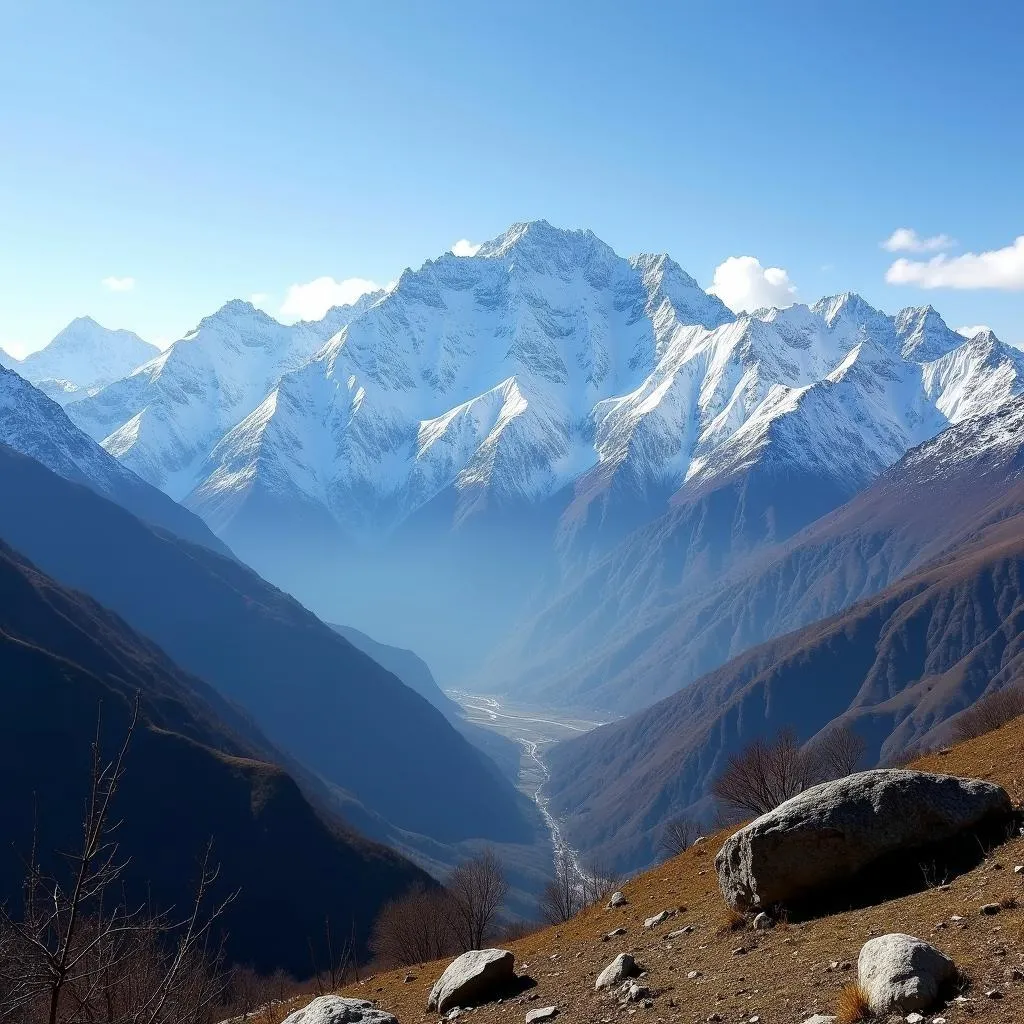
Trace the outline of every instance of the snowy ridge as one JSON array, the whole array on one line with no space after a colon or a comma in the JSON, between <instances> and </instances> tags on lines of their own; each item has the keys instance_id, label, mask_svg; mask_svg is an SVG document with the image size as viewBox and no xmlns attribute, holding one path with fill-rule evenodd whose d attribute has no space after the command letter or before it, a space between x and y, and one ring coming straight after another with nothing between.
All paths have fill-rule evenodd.
<instances>
[{"instance_id":1,"label":"snowy ridge","mask_svg":"<svg viewBox=\"0 0 1024 1024\"><path fill-rule=\"evenodd\" d=\"M123 377L158 353L159 349L127 330L108 330L90 317L82 317L74 320L53 338L47 346L19 361L3 353L0 364L15 370L62 406Z\"/></svg>"},{"instance_id":2,"label":"snowy ridge","mask_svg":"<svg viewBox=\"0 0 1024 1024\"><path fill-rule=\"evenodd\" d=\"M244 302L230 302L160 356L94 395L69 406L75 421L141 476L185 501L230 536L231 523L256 492L319 510L348 538L377 540L446 494L455 496L450 526L490 511L560 501L564 520L586 520L593 505L606 523L610 509L631 506L630 522L660 515L671 495L718 486L760 464L829 478L850 494L948 424L995 411L1024 388L1024 357L987 332L967 340L949 329L932 307L906 309L891 318L852 293L736 318L665 254L622 258L590 231L563 231L543 221L515 225L468 258L446 254L402 275L394 289L329 312L322 322L284 326Z\"/></svg>"}]
</instances>

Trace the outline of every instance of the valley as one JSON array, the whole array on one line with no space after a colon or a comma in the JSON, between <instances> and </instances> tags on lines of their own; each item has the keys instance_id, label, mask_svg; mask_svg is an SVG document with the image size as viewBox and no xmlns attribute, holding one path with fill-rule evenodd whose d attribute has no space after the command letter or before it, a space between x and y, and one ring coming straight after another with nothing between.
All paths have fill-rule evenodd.
<instances>
[{"instance_id":1,"label":"valley","mask_svg":"<svg viewBox=\"0 0 1024 1024\"><path fill-rule=\"evenodd\" d=\"M457 690L448 690L448 695L460 705L468 721L483 728L489 729L519 744L522 749L518 782L518 788L535 803L549 831L555 857L567 856L577 874L582 875L587 870L579 854L569 843L559 821L549 810L550 798L544 791L551 777L545 755L551 746L561 740L583 735L605 723L571 715L563 711L523 704L508 704L490 695L479 695Z\"/></svg>"}]
</instances>

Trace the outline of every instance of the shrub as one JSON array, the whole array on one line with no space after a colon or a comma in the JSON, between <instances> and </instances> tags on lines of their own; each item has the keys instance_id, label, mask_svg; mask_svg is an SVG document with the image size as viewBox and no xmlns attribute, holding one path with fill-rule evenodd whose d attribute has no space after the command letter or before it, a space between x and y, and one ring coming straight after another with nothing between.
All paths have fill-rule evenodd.
<instances>
[{"instance_id":1,"label":"shrub","mask_svg":"<svg viewBox=\"0 0 1024 1024\"><path fill-rule=\"evenodd\" d=\"M1009 687L981 698L955 718L954 737L958 742L974 738L995 730L1012 720L1024 714L1024 689L1016 687Z\"/></svg>"},{"instance_id":2,"label":"shrub","mask_svg":"<svg viewBox=\"0 0 1024 1024\"><path fill-rule=\"evenodd\" d=\"M867 1021L872 1018L870 1007L866 994L861 986L856 982L843 988L838 995L836 1007L836 1024L858 1024L858 1022Z\"/></svg>"}]
</instances>

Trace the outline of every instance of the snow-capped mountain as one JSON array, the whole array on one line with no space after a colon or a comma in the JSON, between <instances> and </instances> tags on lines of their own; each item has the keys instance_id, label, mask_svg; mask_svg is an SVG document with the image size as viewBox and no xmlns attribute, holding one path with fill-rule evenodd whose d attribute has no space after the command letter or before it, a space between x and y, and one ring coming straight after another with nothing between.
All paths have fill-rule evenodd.
<instances>
[{"instance_id":1,"label":"snow-capped mountain","mask_svg":"<svg viewBox=\"0 0 1024 1024\"><path fill-rule=\"evenodd\" d=\"M42 349L19 361L7 356L5 365L12 368L56 401L66 404L119 379L158 354L159 349L128 330L113 330L105 328L90 317L81 317L74 320L60 332Z\"/></svg>"},{"instance_id":2,"label":"snow-capped mountain","mask_svg":"<svg viewBox=\"0 0 1024 1024\"><path fill-rule=\"evenodd\" d=\"M0 443L39 462L64 479L83 485L120 505L140 518L188 540L224 554L231 554L198 517L137 476L75 426L61 407L14 371L0 368Z\"/></svg>"},{"instance_id":3,"label":"snow-capped mountain","mask_svg":"<svg viewBox=\"0 0 1024 1024\"><path fill-rule=\"evenodd\" d=\"M720 565L728 550L780 539L847 499L914 446L967 417L991 412L1024 387L1024 357L987 333L967 340L948 328L931 306L887 316L854 294L736 317L666 255L622 258L589 231L562 231L542 221L515 225L469 258L447 254L403 274L391 291L330 312L324 321L286 327L245 303L230 302L162 355L69 409L78 424L144 478L185 501L261 571L293 589L320 611L396 642L422 646L378 619L352 613L370 603L368 579L391 578L385 602L422 584L422 601L403 618L427 617L433 605L462 600L476 587L524 594L557 564L580 572L634 529L670 513L674 542L687 556L664 563L686 572L699 562ZM442 588L468 573L472 584Z\"/></svg>"}]
</instances>

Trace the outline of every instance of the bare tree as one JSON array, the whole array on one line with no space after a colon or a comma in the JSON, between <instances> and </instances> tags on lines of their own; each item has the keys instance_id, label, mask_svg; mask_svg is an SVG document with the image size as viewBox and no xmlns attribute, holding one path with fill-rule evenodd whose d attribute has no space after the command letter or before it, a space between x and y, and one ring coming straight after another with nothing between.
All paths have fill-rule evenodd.
<instances>
[{"instance_id":1,"label":"bare tree","mask_svg":"<svg viewBox=\"0 0 1024 1024\"><path fill-rule=\"evenodd\" d=\"M454 915L450 897L444 889L426 890L419 884L403 896L386 904L377 916L371 933L370 948L381 964L390 968L432 961L456 952L458 945L452 924Z\"/></svg>"},{"instance_id":2,"label":"bare tree","mask_svg":"<svg viewBox=\"0 0 1024 1024\"><path fill-rule=\"evenodd\" d=\"M847 726L839 726L831 729L821 737L808 746L806 754L815 764L818 777L822 781L836 780L855 773L860 769L867 749L867 743L863 738Z\"/></svg>"},{"instance_id":3,"label":"bare tree","mask_svg":"<svg viewBox=\"0 0 1024 1024\"><path fill-rule=\"evenodd\" d=\"M463 950L482 949L486 938L508 893L508 885L501 862L490 847L477 856L457 866L449 876L446 887L450 898L452 929L458 944Z\"/></svg>"},{"instance_id":4,"label":"bare tree","mask_svg":"<svg viewBox=\"0 0 1024 1024\"><path fill-rule=\"evenodd\" d=\"M793 730L785 727L773 740L757 739L741 752L730 757L726 769L711 787L714 796L731 807L759 815L768 812L818 781L815 760L802 749Z\"/></svg>"},{"instance_id":5,"label":"bare tree","mask_svg":"<svg viewBox=\"0 0 1024 1024\"><path fill-rule=\"evenodd\" d=\"M958 715L955 720L954 737L957 741L965 741L995 730L1012 720L1024 714L1024 689L1016 687L1009 687L979 699L970 707Z\"/></svg>"},{"instance_id":6,"label":"bare tree","mask_svg":"<svg viewBox=\"0 0 1024 1024\"><path fill-rule=\"evenodd\" d=\"M666 859L676 856L687 850L698 836L699 832L697 825L691 820L683 816L678 816L669 820L663 828L659 842L659 848Z\"/></svg>"},{"instance_id":7,"label":"bare tree","mask_svg":"<svg viewBox=\"0 0 1024 1024\"><path fill-rule=\"evenodd\" d=\"M173 1021L183 1024L205 1023L211 1006L219 1001L223 988L221 947L213 941L213 926L233 896L205 915L205 905L219 870L211 865L212 846L208 846L201 862L193 906L181 920L126 903L122 883L123 867L113 835L121 823L111 820L112 805L124 775L126 759L139 716L137 699L128 729L115 757L106 763L101 752L101 716L92 746L90 782L79 848L66 855L67 873L44 870L35 836L26 866L23 913L18 917L0 908L0 1020L15 1020L29 1024L67 1024L96 1021L154 1024Z\"/></svg>"},{"instance_id":8,"label":"bare tree","mask_svg":"<svg viewBox=\"0 0 1024 1024\"><path fill-rule=\"evenodd\" d=\"M620 886L622 878L621 874L602 862L592 860L583 866L581 884L583 906L588 907L601 902Z\"/></svg>"},{"instance_id":9,"label":"bare tree","mask_svg":"<svg viewBox=\"0 0 1024 1024\"><path fill-rule=\"evenodd\" d=\"M554 877L547 883L542 892L539 904L539 911L542 918L547 924L557 924L567 921L576 915L584 906L582 887L570 855L566 851L562 851L556 856Z\"/></svg>"}]
</instances>

